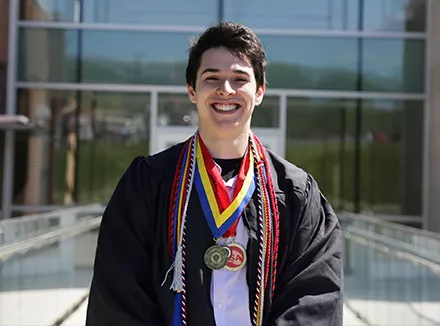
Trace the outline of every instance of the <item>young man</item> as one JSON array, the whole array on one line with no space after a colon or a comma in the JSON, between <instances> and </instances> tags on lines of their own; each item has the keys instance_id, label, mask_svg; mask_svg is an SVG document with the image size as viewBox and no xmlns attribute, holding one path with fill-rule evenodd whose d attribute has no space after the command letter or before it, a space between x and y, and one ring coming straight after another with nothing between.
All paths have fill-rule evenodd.
<instances>
[{"instance_id":1,"label":"young man","mask_svg":"<svg viewBox=\"0 0 440 326\"><path fill-rule=\"evenodd\" d=\"M222 23L205 31L191 48L186 74L189 99L198 107L199 127L195 135L186 141L156 155L136 158L122 177L105 211L100 231L87 317L87 326L194 325L292 325L335 326L342 325L342 287L341 232L336 216L311 176L264 148L250 128L253 109L262 102L265 90L266 57L260 42L251 30L239 24Z\"/></svg>"}]
</instances>

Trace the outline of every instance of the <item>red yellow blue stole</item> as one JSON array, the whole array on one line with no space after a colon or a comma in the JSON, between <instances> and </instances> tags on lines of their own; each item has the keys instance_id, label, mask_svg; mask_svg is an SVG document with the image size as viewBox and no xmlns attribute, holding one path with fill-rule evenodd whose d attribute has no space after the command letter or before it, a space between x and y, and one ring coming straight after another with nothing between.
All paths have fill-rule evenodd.
<instances>
[{"instance_id":1,"label":"red yellow blue stole","mask_svg":"<svg viewBox=\"0 0 440 326\"><path fill-rule=\"evenodd\" d=\"M196 165L194 183L208 224L214 237L217 239L223 236L235 223L241 215L252 196L255 190L255 182L253 165L254 161L253 156L250 151L247 151L243 164L248 166L245 176L240 188L240 184L235 185L237 190L232 201L230 201L229 196L213 160L199 135L196 148ZM214 191L213 180L219 183ZM214 178L210 178L210 174L214 176Z\"/></svg>"},{"instance_id":2,"label":"red yellow blue stole","mask_svg":"<svg viewBox=\"0 0 440 326\"><path fill-rule=\"evenodd\" d=\"M169 253L172 264L165 278L165 282L169 271L173 270L173 279L170 289L175 291L175 301L172 325L177 326L187 325L186 288L185 276L186 236L186 213L192 186L195 185L205 217L214 237L218 238L224 235L237 221L252 196L253 192L257 189L258 213L257 217L259 249L256 289L256 295L250 308L252 317L252 325L259 326L263 324L263 310L267 293L273 296L276 282L279 233L279 215L272 178L268 162L262 144L254 134L250 135L248 150L240 170L235 192L232 202L220 183L214 188L215 179L209 177L214 173L218 173L212 158L197 133L186 141L178 161L171 194L168 229L168 245ZM271 278L272 287L268 290L268 282Z\"/></svg>"}]
</instances>

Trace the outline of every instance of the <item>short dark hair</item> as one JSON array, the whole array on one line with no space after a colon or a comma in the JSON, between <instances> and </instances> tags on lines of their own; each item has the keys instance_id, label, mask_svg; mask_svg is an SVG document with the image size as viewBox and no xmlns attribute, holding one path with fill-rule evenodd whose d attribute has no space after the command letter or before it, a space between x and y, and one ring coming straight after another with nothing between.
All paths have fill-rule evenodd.
<instances>
[{"instance_id":1,"label":"short dark hair","mask_svg":"<svg viewBox=\"0 0 440 326\"><path fill-rule=\"evenodd\" d=\"M190 49L188 63L186 70L186 82L195 89L197 73L201 63L201 58L204 52L212 48L220 47L224 47L228 49L235 55L242 59L247 58L250 62L253 68L256 80L257 87L263 86L266 82L265 73L266 75L267 60L264 50L256 34L249 28L241 24L229 22L222 22L219 24L209 28L192 43Z\"/></svg>"}]
</instances>

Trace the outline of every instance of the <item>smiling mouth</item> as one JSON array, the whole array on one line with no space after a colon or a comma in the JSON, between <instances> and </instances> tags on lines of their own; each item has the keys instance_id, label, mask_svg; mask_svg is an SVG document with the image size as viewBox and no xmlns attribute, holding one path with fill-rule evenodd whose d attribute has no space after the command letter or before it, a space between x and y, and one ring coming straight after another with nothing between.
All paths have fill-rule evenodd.
<instances>
[{"instance_id":1,"label":"smiling mouth","mask_svg":"<svg viewBox=\"0 0 440 326\"><path fill-rule=\"evenodd\" d=\"M238 109L239 109L240 105L236 104L212 104L211 106L215 111L223 113L228 112L232 112Z\"/></svg>"}]
</instances>

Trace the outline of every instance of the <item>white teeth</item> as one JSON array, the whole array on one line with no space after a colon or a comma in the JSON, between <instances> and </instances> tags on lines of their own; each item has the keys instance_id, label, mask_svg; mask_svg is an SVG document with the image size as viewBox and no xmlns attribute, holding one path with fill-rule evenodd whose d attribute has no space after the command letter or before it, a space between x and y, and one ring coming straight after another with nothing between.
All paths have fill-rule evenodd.
<instances>
[{"instance_id":1,"label":"white teeth","mask_svg":"<svg viewBox=\"0 0 440 326\"><path fill-rule=\"evenodd\" d=\"M217 110L224 111L231 111L237 108L239 106L235 104L215 104L214 106Z\"/></svg>"}]
</instances>

